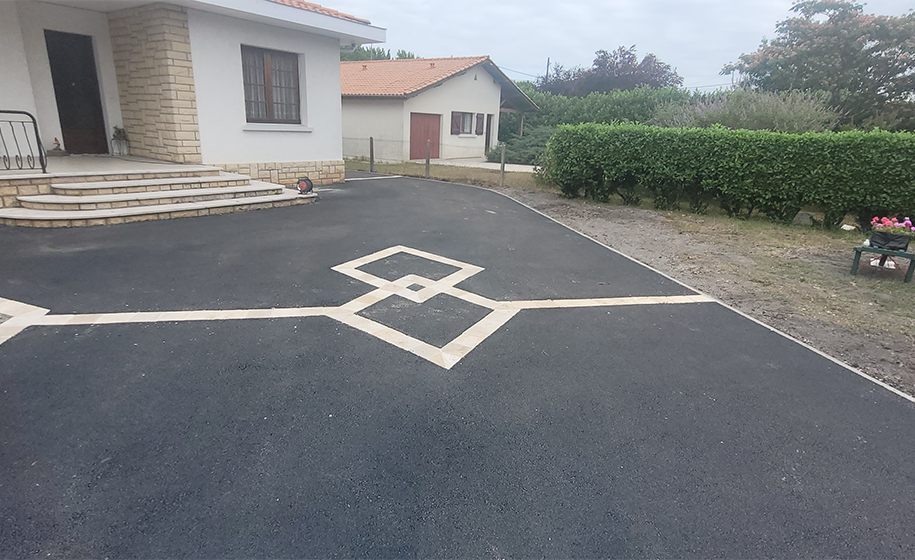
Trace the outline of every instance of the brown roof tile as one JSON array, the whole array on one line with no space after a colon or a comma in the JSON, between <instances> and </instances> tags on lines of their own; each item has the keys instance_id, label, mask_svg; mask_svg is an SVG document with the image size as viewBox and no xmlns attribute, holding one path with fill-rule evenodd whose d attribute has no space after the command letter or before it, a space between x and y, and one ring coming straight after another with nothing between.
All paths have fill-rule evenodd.
<instances>
[{"instance_id":1,"label":"brown roof tile","mask_svg":"<svg viewBox=\"0 0 915 560\"><path fill-rule=\"evenodd\" d=\"M361 96L404 97L440 82L462 71L488 60L489 56L405 59L366 61L349 61L341 62L341 83L343 96Z\"/></svg>"},{"instance_id":2,"label":"brown roof tile","mask_svg":"<svg viewBox=\"0 0 915 560\"><path fill-rule=\"evenodd\" d=\"M344 13L313 3L302 0L267 0L274 3L325 15L352 22L366 24L370 24L369 20L364 19L348 14Z\"/></svg>"}]
</instances>

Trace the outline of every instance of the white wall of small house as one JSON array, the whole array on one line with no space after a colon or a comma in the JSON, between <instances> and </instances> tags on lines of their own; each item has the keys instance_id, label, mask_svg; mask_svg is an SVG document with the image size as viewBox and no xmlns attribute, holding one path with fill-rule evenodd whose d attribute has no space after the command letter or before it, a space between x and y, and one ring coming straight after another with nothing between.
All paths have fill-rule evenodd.
<instances>
[{"instance_id":1,"label":"white wall of small house","mask_svg":"<svg viewBox=\"0 0 915 560\"><path fill-rule=\"evenodd\" d=\"M335 39L194 10L188 10L188 19L202 157L204 163L294 162L342 160L341 103L339 57L339 40ZM241 49L242 45L295 53L299 59L301 125L250 124L246 122Z\"/></svg>"},{"instance_id":2,"label":"white wall of small house","mask_svg":"<svg viewBox=\"0 0 915 560\"><path fill-rule=\"evenodd\" d=\"M121 126L121 111L107 15L99 12L34 1L16 3L19 24L26 56L33 95L35 112L43 142L46 148L51 149L54 137L64 142L62 134L44 32L50 30L91 36L95 53L95 60L106 131L109 138L114 125Z\"/></svg>"},{"instance_id":3,"label":"white wall of small house","mask_svg":"<svg viewBox=\"0 0 915 560\"><path fill-rule=\"evenodd\" d=\"M404 99L343 98L343 152L345 157L369 157L369 138L374 138L374 156L377 161L404 161L404 123L403 119Z\"/></svg>"},{"instance_id":4,"label":"white wall of small house","mask_svg":"<svg viewBox=\"0 0 915 560\"><path fill-rule=\"evenodd\" d=\"M35 103L22 34L20 29L17 4L13 2L0 2L0 54L0 76L3 76L3 85L0 89L0 110L17 110L35 113Z\"/></svg>"},{"instance_id":5,"label":"white wall of small house","mask_svg":"<svg viewBox=\"0 0 915 560\"><path fill-rule=\"evenodd\" d=\"M441 128L440 157L446 159L480 157L484 156L485 138L485 115L484 119L484 135L475 135L476 119L474 115L473 129L471 134L451 135L451 112L461 112L494 116L490 133L492 147L496 144L501 96L501 87L485 69L477 66L443 82L439 86L431 88L409 99L404 103L405 159L409 157L410 113L442 114Z\"/></svg>"}]
</instances>

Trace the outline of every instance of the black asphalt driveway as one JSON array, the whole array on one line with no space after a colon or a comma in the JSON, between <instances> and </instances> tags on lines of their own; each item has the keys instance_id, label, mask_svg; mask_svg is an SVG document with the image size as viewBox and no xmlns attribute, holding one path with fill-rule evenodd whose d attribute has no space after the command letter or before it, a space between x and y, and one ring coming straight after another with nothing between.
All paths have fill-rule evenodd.
<instances>
[{"instance_id":1,"label":"black asphalt driveway","mask_svg":"<svg viewBox=\"0 0 915 560\"><path fill-rule=\"evenodd\" d=\"M448 370L328 317L30 327L0 346L0 557L728 557L912 557L915 553L915 404L714 302L689 304L523 310ZM330 267L398 244L485 268L457 287L496 301L690 295L694 292L494 192L418 179L388 178L353 182L325 190L317 204L231 215L69 230L35 230L0 227L0 296L50 309L51 314L340 306L373 288ZM365 315L438 347L454 338L483 314L467 302L404 303L365 311ZM373 274L429 273L443 265L396 260L374 264Z\"/></svg>"}]
</instances>

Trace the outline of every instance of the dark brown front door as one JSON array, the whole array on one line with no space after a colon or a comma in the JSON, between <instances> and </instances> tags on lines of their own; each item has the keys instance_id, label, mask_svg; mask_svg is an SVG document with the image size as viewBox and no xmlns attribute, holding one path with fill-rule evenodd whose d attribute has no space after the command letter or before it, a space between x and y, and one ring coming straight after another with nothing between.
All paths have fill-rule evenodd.
<instances>
[{"instance_id":1,"label":"dark brown front door","mask_svg":"<svg viewBox=\"0 0 915 560\"><path fill-rule=\"evenodd\" d=\"M64 147L70 153L86 153L97 154L108 153L108 147L92 40L91 36L45 30L45 36L53 84L62 131Z\"/></svg>"},{"instance_id":2,"label":"dark brown front door","mask_svg":"<svg viewBox=\"0 0 915 560\"><path fill-rule=\"evenodd\" d=\"M491 147L491 137L492 123L493 115L488 113L486 117L485 134L485 140L484 157L490 151Z\"/></svg>"},{"instance_id":3,"label":"dark brown front door","mask_svg":"<svg viewBox=\"0 0 915 560\"><path fill-rule=\"evenodd\" d=\"M431 158L436 159L440 157L440 137L441 115L435 114L411 113L410 142L410 159L425 159L426 155L426 141L431 140Z\"/></svg>"}]
</instances>

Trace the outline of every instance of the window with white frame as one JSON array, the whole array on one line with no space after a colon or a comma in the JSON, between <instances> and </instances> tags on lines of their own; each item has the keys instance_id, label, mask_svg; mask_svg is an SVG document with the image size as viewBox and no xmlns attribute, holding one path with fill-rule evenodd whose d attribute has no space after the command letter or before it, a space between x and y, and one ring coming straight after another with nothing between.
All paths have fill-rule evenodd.
<instances>
[{"instance_id":1,"label":"window with white frame","mask_svg":"<svg viewBox=\"0 0 915 560\"><path fill-rule=\"evenodd\" d=\"M451 135L472 134L473 132L473 120L474 115L473 113L459 112L452 112L452 120Z\"/></svg>"},{"instance_id":2,"label":"window with white frame","mask_svg":"<svg viewBox=\"0 0 915 560\"><path fill-rule=\"evenodd\" d=\"M481 113L456 112L452 112L451 125L451 135L470 135L474 134L480 136L484 134L484 121L485 115Z\"/></svg>"}]
</instances>

